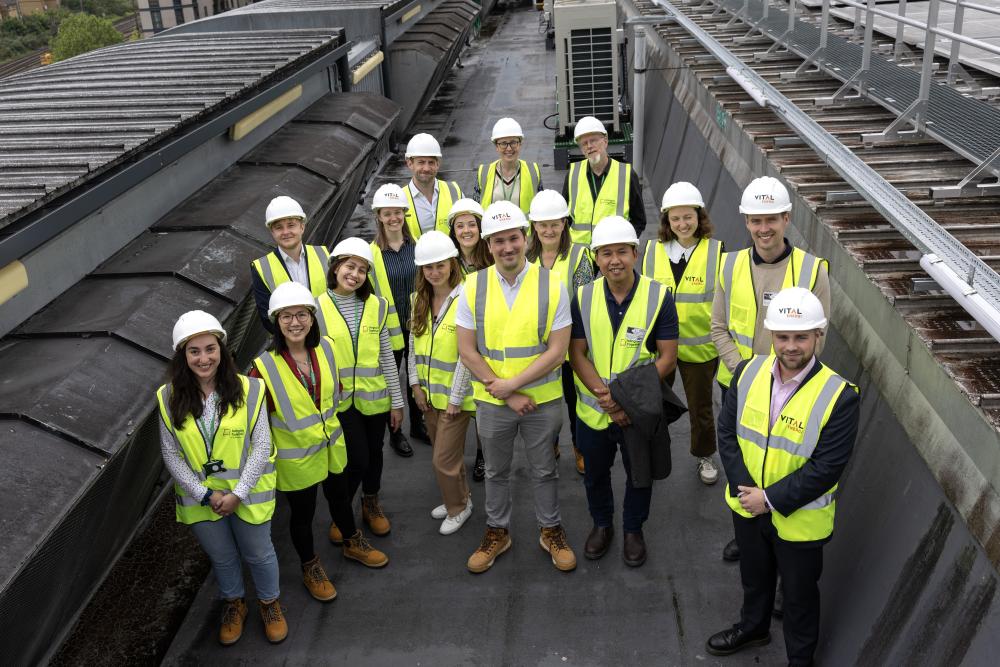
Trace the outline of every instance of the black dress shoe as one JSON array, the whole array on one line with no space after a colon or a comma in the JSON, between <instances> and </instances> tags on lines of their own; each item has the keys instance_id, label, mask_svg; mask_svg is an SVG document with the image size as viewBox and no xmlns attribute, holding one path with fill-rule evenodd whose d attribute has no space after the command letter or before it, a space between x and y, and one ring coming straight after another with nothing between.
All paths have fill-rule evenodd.
<instances>
[{"instance_id":1,"label":"black dress shoe","mask_svg":"<svg viewBox=\"0 0 1000 667\"><path fill-rule=\"evenodd\" d=\"M761 646L769 644L771 640L770 634L766 633L761 636L749 636L740 628L734 626L711 636L706 643L706 649L708 653L718 656L730 655L748 647Z\"/></svg>"},{"instance_id":2,"label":"black dress shoe","mask_svg":"<svg viewBox=\"0 0 1000 667\"><path fill-rule=\"evenodd\" d=\"M602 527L594 526L591 531L585 543L584 555L587 559L596 560L604 556L610 546L614 532L612 526Z\"/></svg>"},{"instance_id":3,"label":"black dress shoe","mask_svg":"<svg viewBox=\"0 0 1000 667\"><path fill-rule=\"evenodd\" d=\"M740 560L740 548L735 538L727 543L724 548L722 554L723 560L731 562Z\"/></svg>"},{"instance_id":4,"label":"black dress shoe","mask_svg":"<svg viewBox=\"0 0 1000 667\"><path fill-rule=\"evenodd\" d=\"M409 432L410 437L423 442L429 445L430 441L429 435L422 420L418 419L415 422L411 423L410 434Z\"/></svg>"},{"instance_id":5,"label":"black dress shoe","mask_svg":"<svg viewBox=\"0 0 1000 667\"><path fill-rule=\"evenodd\" d=\"M397 455L404 457L409 457L413 456L413 451L411 446L404 434L400 431L390 431L390 445Z\"/></svg>"},{"instance_id":6,"label":"black dress shoe","mask_svg":"<svg viewBox=\"0 0 1000 667\"><path fill-rule=\"evenodd\" d=\"M483 481L485 477L485 463L482 450L478 450L473 470L473 480L477 482Z\"/></svg>"},{"instance_id":7,"label":"black dress shoe","mask_svg":"<svg viewBox=\"0 0 1000 667\"><path fill-rule=\"evenodd\" d=\"M624 532L623 558L625 563L631 567L639 567L646 561L646 548L643 536L641 532Z\"/></svg>"}]
</instances>

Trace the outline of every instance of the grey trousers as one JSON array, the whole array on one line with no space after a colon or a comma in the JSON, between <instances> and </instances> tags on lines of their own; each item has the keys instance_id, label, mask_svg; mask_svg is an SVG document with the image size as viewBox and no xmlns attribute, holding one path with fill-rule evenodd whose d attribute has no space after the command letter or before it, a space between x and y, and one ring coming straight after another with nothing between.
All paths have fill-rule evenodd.
<instances>
[{"instance_id":1,"label":"grey trousers","mask_svg":"<svg viewBox=\"0 0 1000 667\"><path fill-rule=\"evenodd\" d=\"M552 527L561 524L558 501L558 471L552 443L562 424L562 400L553 400L538 406L536 410L521 417L507 406L477 401L476 424L483 447L486 477L485 482L487 524L492 527L505 528L509 526L512 506L510 488L510 479L515 437L519 435L523 441L532 481L536 518L540 527Z\"/></svg>"}]
</instances>

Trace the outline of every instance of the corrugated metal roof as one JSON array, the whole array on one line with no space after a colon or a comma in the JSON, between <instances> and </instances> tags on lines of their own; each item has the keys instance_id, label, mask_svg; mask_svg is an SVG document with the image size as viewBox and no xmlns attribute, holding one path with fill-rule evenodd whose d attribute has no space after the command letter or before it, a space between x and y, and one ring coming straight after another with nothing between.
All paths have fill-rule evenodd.
<instances>
[{"instance_id":1,"label":"corrugated metal roof","mask_svg":"<svg viewBox=\"0 0 1000 667\"><path fill-rule=\"evenodd\" d=\"M311 10L315 9L322 10L360 8L380 8L387 12L391 13L413 1L411 0L266 0L230 10L229 14L265 12L279 10Z\"/></svg>"},{"instance_id":2,"label":"corrugated metal roof","mask_svg":"<svg viewBox=\"0 0 1000 667\"><path fill-rule=\"evenodd\" d=\"M316 52L326 52L340 45L344 34L337 28L312 30L184 34L111 46L56 64L0 80L0 228L66 190L89 179L198 118L248 94L265 82L310 60Z\"/></svg>"}]
</instances>

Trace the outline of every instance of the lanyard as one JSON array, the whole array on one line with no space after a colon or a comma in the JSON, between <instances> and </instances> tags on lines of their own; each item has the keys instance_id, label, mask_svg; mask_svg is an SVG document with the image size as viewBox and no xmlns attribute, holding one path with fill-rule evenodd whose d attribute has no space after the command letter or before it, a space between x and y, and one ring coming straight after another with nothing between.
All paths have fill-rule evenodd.
<instances>
[{"instance_id":1,"label":"lanyard","mask_svg":"<svg viewBox=\"0 0 1000 667\"><path fill-rule=\"evenodd\" d=\"M205 442L207 455L210 460L215 436L221 420L217 406L210 415L208 409L204 410L202 417L196 419L196 422Z\"/></svg>"},{"instance_id":2,"label":"lanyard","mask_svg":"<svg viewBox=\"0 0 1000 667\"><path fill-rule=\"evenodd\" d=\"M307 390L314 403L317 401L316 388L316 379L313 365L311 359L309 359L309 374L307 375L301 371L297 362L296 362L293 370L300 381Z\"/></svg>"},{"instance_id":3,"label":"lanyard","mask_svg":"<svg viewBox=\"0 0 1000 667\"><path fill-rule=\"evenodd\" d=\"M501 195L500 199L506 201L512 201L512 197L518 177L520 172L518 171L510 182L509 187L507 182L504 178L498 165L497 170L497 176L500 182L500 189Z\"/></svg>"}]
</instances>

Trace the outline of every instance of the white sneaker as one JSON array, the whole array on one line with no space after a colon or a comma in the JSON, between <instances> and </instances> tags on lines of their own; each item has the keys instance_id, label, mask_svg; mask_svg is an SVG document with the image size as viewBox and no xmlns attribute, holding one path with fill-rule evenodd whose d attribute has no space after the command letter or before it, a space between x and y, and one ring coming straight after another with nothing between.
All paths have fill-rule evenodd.
<instances>
[{"instance_id":1,"label":"white sneaker","mask_svg":"<svg viewBox=\"0 0 1000 667\"><path fill-rule=\"evenodd\" d=\"M446 516L441 525L439 531L443 535L449 535L460 529L471 515L472 511L472 503L470 498L465 508L457 516Z\"/></svg>"},{"instance_id":2,"label":"white sneaker","mask_svg":"<svg viewBox=\"0 0 1000 667\"><path fill-rule=\"evenodd\" d=\"M700 479L705 485L712 485L716 483L719 475L718 470L714 463L710 457L698 457L698 471Z\"/></svg>"},{"instance_id":3,"label":"white sneaker","mask_svg":"<svg viewBox=\"0 0 1000 667\"><path fill-rule=\"evenodd\" d=\"M442 504L433 509L431 512L431 516L433 519L440 520L445 519L448 515L446 505Z\"/></svg>"}]
</instances>

